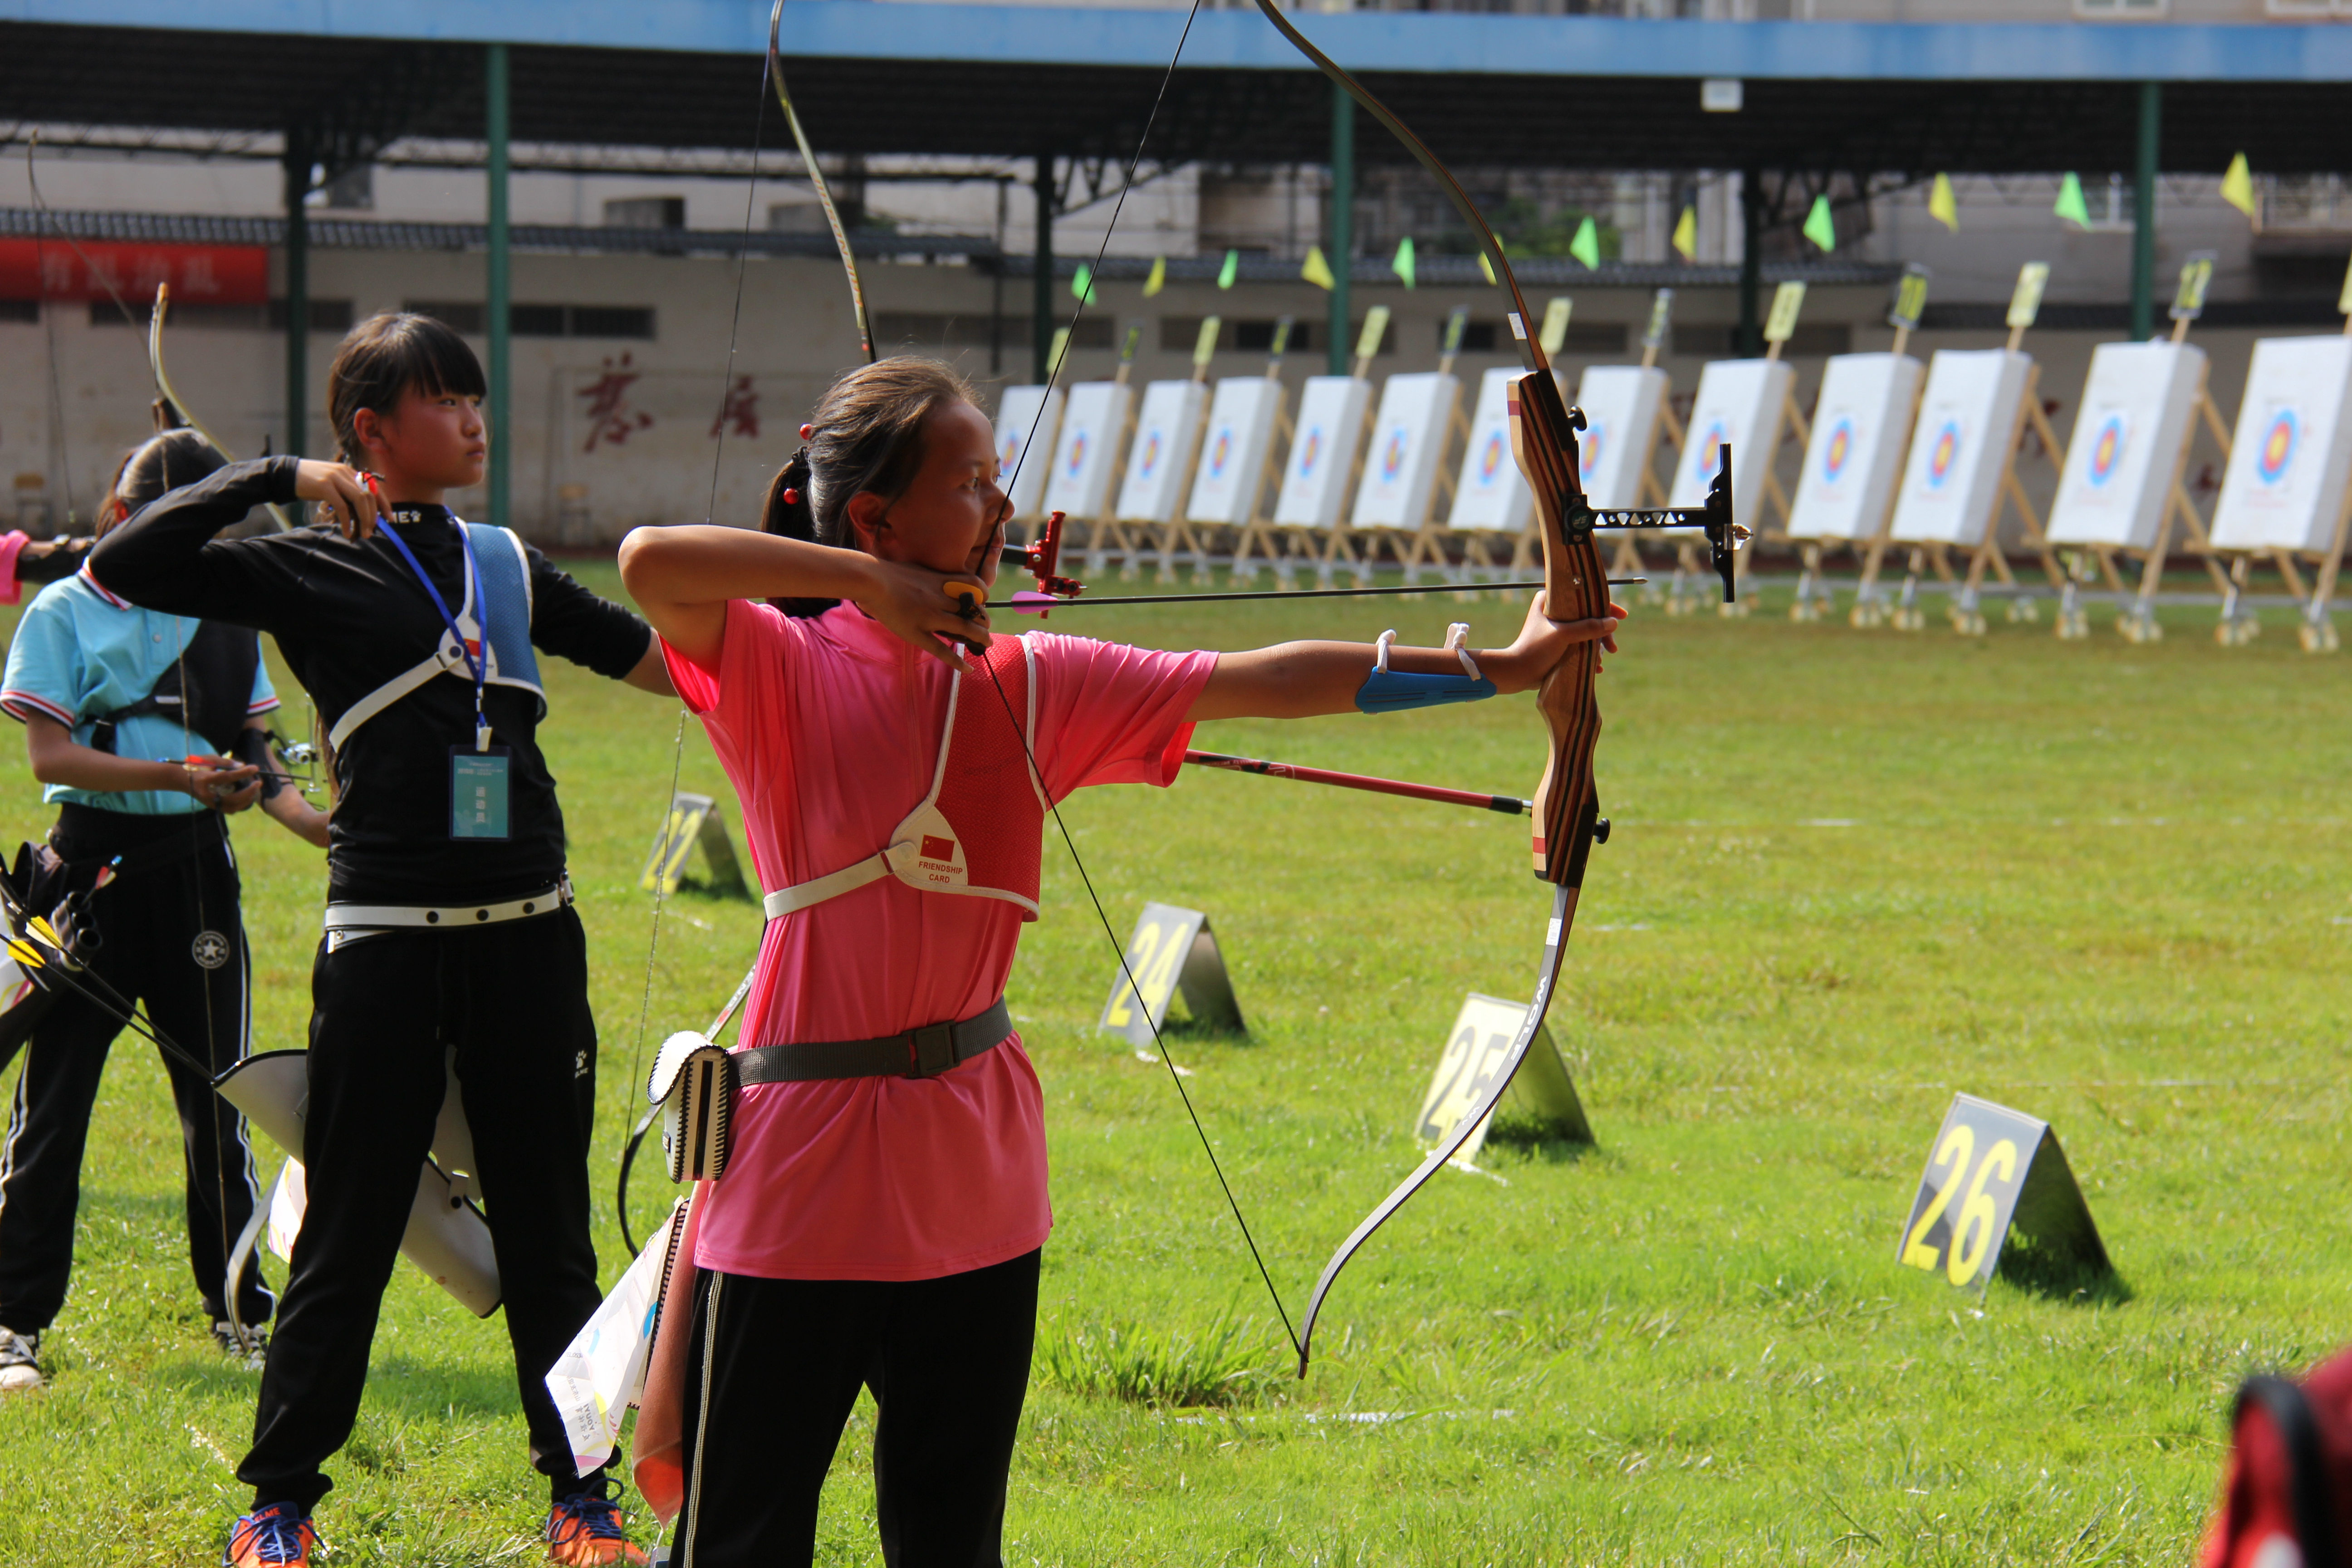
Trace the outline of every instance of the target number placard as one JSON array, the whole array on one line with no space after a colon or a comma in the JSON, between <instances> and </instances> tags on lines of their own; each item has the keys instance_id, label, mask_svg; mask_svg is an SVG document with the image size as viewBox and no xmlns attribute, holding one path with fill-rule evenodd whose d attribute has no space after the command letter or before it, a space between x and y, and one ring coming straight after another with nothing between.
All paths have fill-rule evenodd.
<instances>
[{"instance_id":1,"label":"target number placard","mask_svg":"<svg viewBox=\"0 0 2352 1568\"><path fill-rule=\"evenodd\" d=\"M1139 1049L1151 1046L1174 998L1180 990L1194 1019L1237 1032L1244 1027L1220 950L1205 912L1150 901L1144 907L1125 950L1097 1028L1121 1036Z\"/></svg>"},{"instance_id":2,"label":"target number placard","mask_svg":"<svg viewBox=\"0 0 2352 1568\"><path fill-rule=\"evenodd\" d=\"M1420 1140L1433 1144L1449 1134L1507 1065L1508 1050L1527 1016L1527 1005L1474 993L1467 994L1452 1029L1415 1124ZM1518 1071L1493 1113L1475 1130L1454 1156L1458 1163L1473 1161L1496 1119L1534 1121L1549 1134L1571 1142L1591 1143L1595 1139L1564 1062L1547 1026L1540 1025Z\"/></svg>"},{"instance_id":3,"label":"target number placard","mask_svg":"<svg viewBox=\"0 0 2352 1568\"><path fill-rule=\"evenodd\" d=\"M1902 1265L1943 1276L1952 1286L1983 1291L2012 1230L2057 1254L2105 1270L2108 1262L2093 1221L2062 1150L2046 1122L1969 1094L1957 1094L1938 1131L1899 1240L1897 1257Z\"/></svg>"}]
</instances>

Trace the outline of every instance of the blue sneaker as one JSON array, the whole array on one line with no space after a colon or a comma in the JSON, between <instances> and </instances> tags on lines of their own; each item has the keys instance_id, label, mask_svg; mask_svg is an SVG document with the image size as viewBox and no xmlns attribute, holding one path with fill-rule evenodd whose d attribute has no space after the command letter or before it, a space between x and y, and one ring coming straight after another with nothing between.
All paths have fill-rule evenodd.
<instances>
[{"instance_id":1,"label":"blue sneaker","mask_svg":"<svg viewBox=\"0 0 2352 1568\"><path fill-rule=\"evenodd\" d=\"M599 1494L583 1493L554 1501L544 1531L551 1562L565 1568L609 1568L615 1564L644 1568L648 1556L628 1538L623 1515L614 1502Z\"/></svg>"},{"instance_id":2,"label":"blue sneaker","mask_svg":"<svg viewBox=\"0 0 2352 1568\"><path fill-rule=\"evenodd\" d=\"M234 1525L223 1560L223 1568L310 1568L310 1554L319 1538L306 1512L291 1501L265 1505L240 1518Z\"/></svg>"}]
</instances>

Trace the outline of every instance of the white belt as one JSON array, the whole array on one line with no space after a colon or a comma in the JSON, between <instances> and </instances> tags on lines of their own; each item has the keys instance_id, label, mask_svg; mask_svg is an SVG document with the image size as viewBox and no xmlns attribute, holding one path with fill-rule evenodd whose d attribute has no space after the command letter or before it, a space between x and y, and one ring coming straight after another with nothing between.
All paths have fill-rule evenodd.
<instances>
[{"instance_id":1,"label":"white belt","mask_svg":"<svg viewBox=\"0 0 2352 1568\"><path fill-rule=\"evenodd\" d=\"M331 902L326 906L323 921L325 931L475 926L507 921L552 912L574 901L573 890L567 876L552 887L520 899L490 905L433 906L379 905Z\"/></svg>"}]
</instances>

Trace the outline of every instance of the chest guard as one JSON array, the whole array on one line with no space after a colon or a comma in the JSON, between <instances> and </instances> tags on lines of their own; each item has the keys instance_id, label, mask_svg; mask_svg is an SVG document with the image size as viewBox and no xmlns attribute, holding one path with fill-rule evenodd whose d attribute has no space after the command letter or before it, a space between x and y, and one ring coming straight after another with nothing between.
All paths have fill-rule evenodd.
<instances>
[{"instance_id":1,"label":"chest guard","mask_svg":"<svg viewBox=\"0 0 2352 1568\"><path fill-rule=\"evenodd\" d=\"M248 715L259 655L257 638L251 630L215 622L203 622L147 696L130 705L95 716L90 747L110 753L116 752L116 726L135 716L158 715L177 720L187 731L203 738L218 754L229 752Z\"/></svg>"},{"instance_id":2,"label":"chest guard","mask_svg":"<svg viewBox=\"0 0 2352 1568\"><path fill-rule=\"evenodd\" d=\"M328 740L339 751L352 733L374 716L440 675L450 674L471 682L467 653L477 650L487 662L487 683L525 689L534 696L537 718L545 718L546 702L530 637L532 612L530 568L525 545L511 531L483 524L460 523L470 538L478 573L466 573L466 598L455 616L467 645L462 649L445 626L432 655L354 703L332 724Z\"/></svg>"},{"instance_id":3,"label":"chest guard","mask_svg":"<svg viewBox=\"0 0 2352 1568\"><path fill-rule=\"evenodd\" d=\"M762 908L770 920L799 911L890 875L923 891L998 899L1021 906L1024 921L1036 920L1044 821L1050 804L1027 754L1034 742L1035 695L1034 658L1025 637L1000 637L951 681L935 776L927 795L893 831L882 850L836 872L766 894ZM1005 721L1007 705L1020 728Z\"/></svg>"}]
</instances>

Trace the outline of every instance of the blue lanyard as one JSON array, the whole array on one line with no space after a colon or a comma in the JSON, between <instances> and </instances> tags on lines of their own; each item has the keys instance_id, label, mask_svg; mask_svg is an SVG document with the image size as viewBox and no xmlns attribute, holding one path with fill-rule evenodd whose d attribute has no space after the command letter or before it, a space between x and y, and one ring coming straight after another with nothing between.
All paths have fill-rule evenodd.
<instances>
[{"instance_id":1,"label":"blue lanyard","mask_svg":"<svg viewBox=\"0 0 2352 1568\"><path fill-rule=\"evenodd\" d=\"M487 676L487 651L477 652L467 640L445 600L395 528L388 521L379 531L387 536L422 584L457 644L474 681L477 716L477 750L488 749L489 731L483 715L483 702ZM467 529L452 516L453 526L457 528L465 559L465 579L468 593L478 604L480 596L476 587L481 578Z\"/></svg>"}]
</instances>

